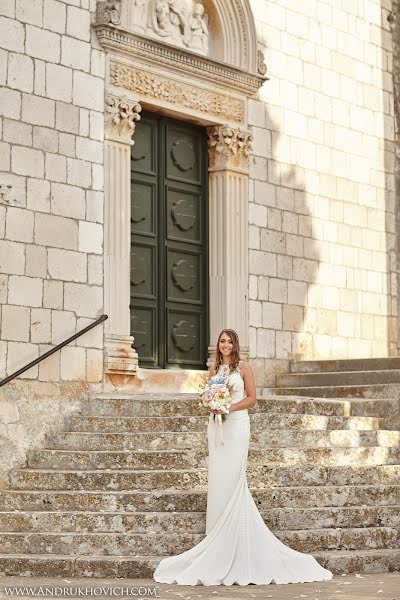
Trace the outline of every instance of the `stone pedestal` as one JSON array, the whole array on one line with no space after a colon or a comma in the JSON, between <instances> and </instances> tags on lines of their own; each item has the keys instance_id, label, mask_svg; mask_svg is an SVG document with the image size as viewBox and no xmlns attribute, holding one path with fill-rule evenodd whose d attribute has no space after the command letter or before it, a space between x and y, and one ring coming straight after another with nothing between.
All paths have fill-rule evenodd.
<instances>
[{"instance_id":1,"label":"stone pedestal","mask_svg":"<svg viewBox=\"0 0 400 600\"><path fill-rule=\"evenodd\" d=\"M105 270L105 310L109 317L105 329L105 373L115 386L124 385L135 375L138 367L138 356L133 347L134 338L130 334L130 221L130 164L132 140L136 122L140 117L141 105L134 101L110 95L106 100L105 169Z\"/></svg>"},{"instance_id":2,"label":"stone pedestal","mask_svg":"<svg viewBox=\"0 0 400 600\"><path fill-rule=\"evenodd\" d=\"M208 129L209 163L209 233L210 255L209 274L210 296L210 344L209 353L213 355L219 331L224 328L234 329L239 335L242 356L247 360L249 351L248 326L248 155L252 136L248 132L224 126L217 126Z\"/></svg>"}]
</instances>

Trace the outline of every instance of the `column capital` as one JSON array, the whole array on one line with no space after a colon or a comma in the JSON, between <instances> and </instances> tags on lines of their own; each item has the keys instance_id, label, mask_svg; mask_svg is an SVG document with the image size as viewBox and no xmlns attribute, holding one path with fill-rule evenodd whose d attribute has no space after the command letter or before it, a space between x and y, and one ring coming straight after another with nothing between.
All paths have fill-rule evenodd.
<instances>
[{"instance_id":1,"label":"column capital","mask_svg":"<svg viewBox=\"0 0 400 600\"><path fill-rule=\"evenodd\" d=\"M227 170L239 171L247 174L249 166L249 154L252 138L252 136L250 132L226 126L214 126L208 128L209 168L210 171Z\"/></svg>"},{"instance_id":2,"label":"column capital","mask_svg":"<svg viewBox=\"0 0 400 600\"><path fill-rule=\"evenodd\" d=\"M135 143L132 139L136 126L136 122L141 119L140 114L142 109L141 105L136 101L123 96L119 96L111 94L106 94L105 121L105 138L111 140L132 145Z\"/></svg>"}]
</instances>

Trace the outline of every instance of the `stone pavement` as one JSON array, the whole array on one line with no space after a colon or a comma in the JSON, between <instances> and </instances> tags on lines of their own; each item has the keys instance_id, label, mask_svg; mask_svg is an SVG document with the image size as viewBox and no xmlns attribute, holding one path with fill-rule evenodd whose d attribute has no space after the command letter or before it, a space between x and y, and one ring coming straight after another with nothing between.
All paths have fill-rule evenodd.
<instances>
[{"instance_id":1,"label":"stone pavement","mask_svg":"<svg viewBox=\"0 0 400 600\"><path fill-rule=\"evenodd\" d=\"M155 584L153 580L123 579L95 579L8 577L0 577L0 600L18 595L19 598L33 597L32 593L19 594L6 592L5 587L36 588L36 597L44 597L97 598L111 597L125 600L132 598L160 598L160 600L216 600L220 598L226 600L268 600L400 600L400 573L385 573L383 574L363 574L335 576L333 580L328 582L281 585L258 586L206 587L199 586L193 587ZM64 596L59 592L45 594L45 588L91 588L87 593L78 595L76 591ZM114 594L102 594L98 588L115 588Z\"/></svg>"}]
</instances>

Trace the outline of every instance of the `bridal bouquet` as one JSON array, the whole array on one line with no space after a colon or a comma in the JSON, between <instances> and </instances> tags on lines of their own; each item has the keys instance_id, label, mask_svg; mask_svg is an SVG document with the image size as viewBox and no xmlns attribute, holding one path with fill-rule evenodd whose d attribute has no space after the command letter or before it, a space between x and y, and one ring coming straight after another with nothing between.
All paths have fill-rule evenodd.
<instances>
[{"instance_id":1,"label":"bridal bouquet","mask_svg":"<svg viewBox=\"0 0 400 600\"><path fill-rule=\"evenodd\" d=\"M233 386L227 383L226 378L216 375L201 384L198 390L200 399L200 404L207 407L212 410L223 411L222 415L214 415L214 421L216 416L222 416L222 421L226 420L226 414L228 414L232 401L230 394L233 388Z\"/></svg>"}]
</instances>

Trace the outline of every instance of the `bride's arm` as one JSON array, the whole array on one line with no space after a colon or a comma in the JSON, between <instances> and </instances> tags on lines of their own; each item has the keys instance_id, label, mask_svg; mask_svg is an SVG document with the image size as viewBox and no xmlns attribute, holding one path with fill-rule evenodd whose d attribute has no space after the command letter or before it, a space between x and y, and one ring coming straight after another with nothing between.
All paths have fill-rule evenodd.
<instances>
[{"instance_id":1,"label":"bride's arm","mask_svg":"<svg viewBox=\"0 0 400 600\"><path fill-rule=\"evenodd\" d=\"M242 363L241 374L243 378L245 387L246 397L242 400L238 402L231 405L229 409L229 412L246 409L255 404L256 402L256 388L253 371L251 367L248 363Z\"/></svg>"}]
</instances>

